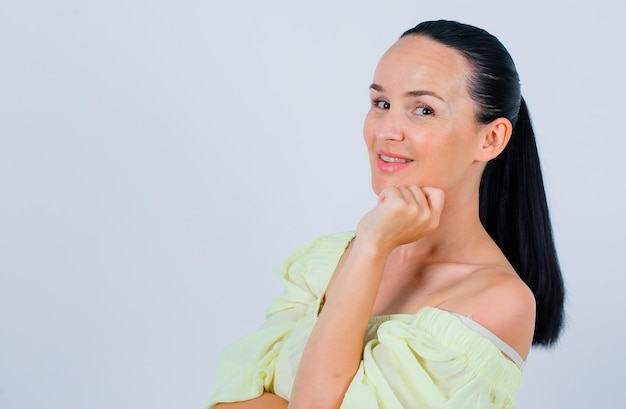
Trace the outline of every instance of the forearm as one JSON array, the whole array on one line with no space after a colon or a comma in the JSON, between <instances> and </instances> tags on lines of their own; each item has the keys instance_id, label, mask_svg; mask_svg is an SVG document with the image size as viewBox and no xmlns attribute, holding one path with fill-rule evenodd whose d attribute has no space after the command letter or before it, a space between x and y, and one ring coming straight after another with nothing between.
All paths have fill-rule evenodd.
<instances>
[{"instance_id":1,"label":"forearm","mask_svg":"<svg viewBox=\"0 0 626 409\"><path fill-rule=\"evenodd\" d=\"M219 403L216 405L216 409L286 409L288 406L288 402L280 397L271 393L264 393L260 397L246 401L229 403Z\"/></svg>"},{"instance_id":2,"label":"forearm","mask_svg":"<svg viewBox=\"0 0 626 409\"><path fill-rule=\"evenodd\" d=\"M298 370L290 402L290 408L313 408L317 409L339 407L344 394L357 370L361 360L364 338L377 294L385 263L390 250L383 250L370 241L360 240L357 235L345 264L328 290L325 303L307 343Z\"/></svg>"}]
</instances>

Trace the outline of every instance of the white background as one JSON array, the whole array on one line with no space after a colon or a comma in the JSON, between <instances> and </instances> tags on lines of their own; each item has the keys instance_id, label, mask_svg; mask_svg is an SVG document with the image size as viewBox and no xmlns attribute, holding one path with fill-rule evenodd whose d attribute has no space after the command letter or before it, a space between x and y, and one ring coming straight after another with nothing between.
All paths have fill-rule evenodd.
<instances>
[{"instance_id":1,"label":"white background","mask_svg":"<svg viewBox=\"0 0 626 409\"><path fill-rule=\"evenodd\" d=\"M501 39L515 59L537 132L558 248L568 291L566 330L557 349L532 351L517 400L518 408L620 408L624 354L624 168L625 22L621 1L568 1L553 7L549 1L319 1L314 2L162 0L64 1L0 0L0 409L203 408L210 396L219 352L226 345L260 325L266 305L281 289L274 275L275 267L295 248L323 234L353 229L360 217L376 203L369 185L369 170L360 130L369 103L367 90L378 58L404 30L425 19L455 19L483 27Z\"/></svg>"}]
</instances>

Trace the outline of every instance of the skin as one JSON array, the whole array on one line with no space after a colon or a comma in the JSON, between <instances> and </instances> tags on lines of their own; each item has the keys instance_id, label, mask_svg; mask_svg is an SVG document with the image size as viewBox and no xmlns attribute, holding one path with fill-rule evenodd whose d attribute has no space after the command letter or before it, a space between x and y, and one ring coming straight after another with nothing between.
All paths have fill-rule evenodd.
<instances>
[{"instance_id":1,"label":"skin","mask_svg":"<svg viewBox=\"0 0 626 409\"><path fill-rule=\"evenodd\" d=\"M258 399L219 408L253 407L258 402L264 408L338 408L360 362L364 336L371 316L399 313L414 313L424 306L431 306L472 317L514 348L525 359L531 346L534 327L535 301L531 292L519 277L479 222L478 195L480 178L486 162L498 155L508 143L512 130L511 123L503 117L488 124L479 124L476 120L477 106L468 93L469 62L459 53L425 37L410 36L401 39L383 56L376 70L370 93L372 104L364 125L364 137L369 153L374 191L379 197L377 206L365 215L358 224L356 236L340 261L325 294L326 301L303 353L290 400L268 401L275 395L265 394ZM408 160L405 165L381 163L381 151L385 155Z\"/></svg>"}]
</instances>

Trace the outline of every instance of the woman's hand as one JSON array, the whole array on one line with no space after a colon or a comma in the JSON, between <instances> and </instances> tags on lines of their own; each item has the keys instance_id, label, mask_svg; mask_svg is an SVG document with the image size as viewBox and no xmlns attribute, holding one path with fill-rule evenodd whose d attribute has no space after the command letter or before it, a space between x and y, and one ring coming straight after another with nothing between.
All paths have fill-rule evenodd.
<instances>
[{"instance_id":1,"label":"woman's hand","mask_svg":"<svg viewBox=\"0 0 626 409\"><path fill-rule=\"evenodd\" d=\"M372 240L384 249L390 251L401 245L416 241L425 236L437 228L444 205L444 192L438 188L410 186L388 186L379 195L378 205L362 218L357 228L357 236L363 240Z\"/></svg>"}]
</instances>

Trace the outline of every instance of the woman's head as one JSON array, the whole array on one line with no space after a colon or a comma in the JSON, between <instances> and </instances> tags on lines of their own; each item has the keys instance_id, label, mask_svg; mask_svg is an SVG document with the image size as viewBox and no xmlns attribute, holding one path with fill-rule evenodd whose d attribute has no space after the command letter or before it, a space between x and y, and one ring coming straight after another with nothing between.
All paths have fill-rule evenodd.
<instances>
[{"instance_id":1,"label":"woman's head","mask_svg":"<svg viewBox=\"0 0 626 409\"><path fill-rule=\"evenodd\" d=\"M429 30L404 35L387 51L378 64L370 90L372 105L365 122L364 135L369 151L374 192L378 193L387 185L416 185L442 188L448 193L455 191L465 191L472 195L477 188L485 163L499 155L506 145L512 131L512 122L517 116L503 114L501 109L491 107L497 98L482 96L498 85L482 84L493 77L493 69L486 74L478 72L476 60L481 60L460 49L441 41L439 35L431 36ZM423 30L429 23L423 23L412 30ZM438 22L434 24L456 24L463 28L459 23ZM517 108L519 108L519 84L516 83L518 96Z\"/></svg>"}]
</instances>

